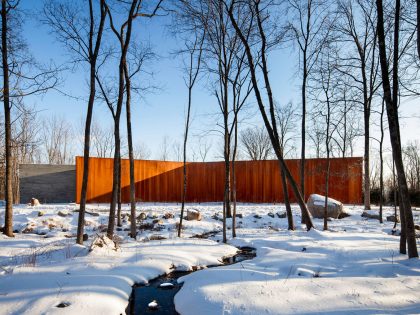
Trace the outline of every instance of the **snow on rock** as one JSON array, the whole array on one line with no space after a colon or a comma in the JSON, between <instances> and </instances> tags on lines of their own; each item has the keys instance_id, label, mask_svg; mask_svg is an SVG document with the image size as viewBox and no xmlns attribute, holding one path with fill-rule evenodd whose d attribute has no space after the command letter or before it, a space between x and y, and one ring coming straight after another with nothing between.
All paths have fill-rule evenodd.
<instances>
[{"instance_id":1,"label":"snow on rock","mask_svg":"<svg viewBox=\"0 0 420 315\"><path fill-rule=\"evenodd\" d=\"M202 216L199 210L195 209L188 209L187 212L187 220L192 221L200 221L202 220Z\"/></svg>"},{"instance_id":2,"label":"snow on rock","mask_svg":"<svg viewBox=\"0 0 420 315\"><path fill-rule=\"evenodd\" d=\"M307 205L309 211L313 217L318 218L324 218L325 202L325 197L317 194L311 194L308 199ZM327 216L333 218L339 218L343 211L343 207L342 203L332 198L327 198Z\"/></svg>"}]
</instances>

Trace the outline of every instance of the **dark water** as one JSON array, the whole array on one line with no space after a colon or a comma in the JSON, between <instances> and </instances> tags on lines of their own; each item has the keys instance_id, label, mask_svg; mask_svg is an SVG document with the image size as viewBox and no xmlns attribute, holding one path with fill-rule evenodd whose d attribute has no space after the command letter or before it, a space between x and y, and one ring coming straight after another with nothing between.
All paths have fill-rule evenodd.
<instances>
[{"instance_id":1,"label":"dark water","mask_svg":"<svg viewBox=\"0 0 420 315\"><path fill-rule=\"evenodd\" d=\"M182 285L177 283L177 279L195 271L185 272L179 272L175 271L169 274L161 276L151 281L146 285L134 285L132 295L131 295L129 304L126 310L126 314L132 314L136 315L145 314L166 315L173 314L178 314L175 309L174 301L174 297L179 290L181 289ZM228 265L236 263L256 257L256 252L255 248L249 247L241 247L236 255L228 258L224 259L224 265ZM154 299L159 305L157 309L149 309L148 304L153 301ZM166 288L159 287L163 283L172 283L174 287Z\"/></svg>"}]
</instances>

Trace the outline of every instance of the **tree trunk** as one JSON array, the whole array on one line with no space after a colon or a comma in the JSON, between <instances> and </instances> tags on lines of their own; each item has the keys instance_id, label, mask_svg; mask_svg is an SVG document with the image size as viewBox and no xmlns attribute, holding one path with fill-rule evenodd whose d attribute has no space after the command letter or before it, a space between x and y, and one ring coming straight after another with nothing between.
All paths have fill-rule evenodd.
<instances>
[{"instance_id":1,"label":"tree trunk","mask_svg":"<svg viewBox=\"0 0 420 315\"><path fill-rule=\"evenodd\" d=\"M87 112L85 125L84 146L83 174L81 192L80 207L77 231L76 242L81 245L83 244L84 222L87 198L87 192L89 169L90 143L90 138L93 109L96 91L96 63L99 52L101 42L104 23L106 17L104 0L100 0L101 13L101 17L96 39L95 47L93 49L94 21L92 0L89 1L90 19L89 51L90 57L90 77L89 88L90 88Z\"/></svg>"},{"instance_id":2,"label":"tree trunk","mask_svg":"<svg viewBox=\"0 0 420 315\"><path fill-rule=\"evenodd\" d=\"M5 224L3 233L9 237L14 237L13 230L13 202L12 179L12 166L11 137L12 139L11 130L11 111L9 91L9 76L8 53L8 36L7 32L8 28L7 21L7 0L2 0L2 9L1 13L2 19L2 55L3 77L3 97L5 121L5 160L6 164L5 177L5 197L6 201L5 214Z\"/></svg>"},{"instance_id":3,"label":"tree trunk","mask_svg":"<svg viewBox=\"0 0 420 315\"><path fill-rule=\"evenodd\" d=\"M119 166L120 158L120 136L119 117L117 120L115 117L114 126L115 130L114 131L114 137L115 145L113 169L113 181L112 190L111 201L107 231L107 236L112 240L114 233L115 221L116 209L118 201L118 180L119 172L120 164Z\"/></svg>"},{"instance_id":4,"label":"tree trunk","mask_svg":"<svg viewBox=\"0 0 420 315\"><path fill-rule=\"evenodd\" d=\"M383 148L384 132L383 119L384 111L384 107L385 105L383 100L382 103L382 108L380 118L381 119L380 126L381 135L380 138L380 146L379 150L380 160L380 186L379 215L379 219L380 223L383 223L383 198L384 190L383 169Z\"/></svg>"},{"instance_id":5,"label":"tree trunk","mask_svg":"<svg viewBox=\"0 0 420 315\"><path fill-rule=\"evenodd\" d=\"M237 148L238 138L238 123L237 119L238 111L237 107L235 110L234 131L234 144L232 158L232 197L233 205L232 226L232 237L235 238L236 236L236 208L237 204L236 197L236 182L237 184L236 177L236 165L235 167L236 161Z\"/></svg>"},{"instance_id":6,"label":"tree trunk","mask_svg":"<svg viewBox=\"0 0 420 315\"><path fill-rule=\"evenodd\" d=\"M290 203L288 190L287 181L286 177L283 170L280 168L282 184L284 199L286 210L287 217L288 221L288 230L295 230L294 222L293 220L293 216Z\"/></svg>"},{"instance_id":7,"label":"tree trunk","mask_svg":"<svg viewBox=\"0 0 420 315\"><path fill-rule=\"evenodd\" d=\"M131 117L131 80L129 75L128 70L127 64L124 65L124 70L126 86L126 108L127 130L127 136L129 155L130 195L130 236L135 239L137 234L136 227L136 202L135 195L136 197L135 180L135 171L134 154L132 134Z\"/></svg>"},{"instance_id":8,"label":"tree trunk","mask_svg":"<svg viewBox=\"0 0 420 315\"><path fill-rule=\"evenodd\" d=\"M120 227L122 226L121 218L121 214L122 200L121 201L122 195L122 191L121 193L122 187L122 182L121 184L122 177L122 173L121 175L122 169L121 158L121 154L119 154L119 158L118 165L119 163L118 174L118 193L117 212L117 226Z\"/></svg>"},{"instance_id":9,"label":"tree trunk","mask_svg":"<svg viewBox=\"0 0 420 315\"><path fill-rule=\"evenodd\" d=\"M191 78L191 74L190 77L190 84L188 94L188 100L187 117L186 121L184 138L183 149L183 185L182 196L181 211L180 222L178 228L178 237L181 237L182 226L184 213L185 204L187 189L187 167L186 163L187 145L188 136L189 128L190 115L192 100L192 93ZM192 71L192 68L190 68L190 71Z\"/></svg>"},{"instance_id":10,"label":"tree trunk","mask_svg":"<svg viewBox=\"0 0 420 315\"><path fill-rule=\"evenodd\" d=\"M414 223L409 196L402 156L398 111L398 105L396 95L398 95L398 57L399 25L400 1L396 0L396 7L394 33L394 39L393 78L393 91L392 95L389 77L388 61L386 54L385 37L383 11L382 0L376 0L378 15L378 37L380 60L382 75L382 82L387 113L393 157L395 164L400 195L400 203L401 225L405 224L406 232L406 242L403 243L401 233L400 250L401 253L406 253L406 243L408 248L408 254L409 258L418 257L415 234Z\"/></svg>"},{"instance_id":11,"label":"tree trunk","mask_svg":"<svg viewBox=\"0 0 420 315\"><path fill-rule=\"evenodd\" d=\"M365 107L364 118L364 126L365 124L364 131L364 185L364 205L366 210L370 210L371 209L370 202L370 149L369 144L370 140L369 113Z\"/></svg>"},{"instance_id":12,"label":"tree trunk","mask_svg":"<svg viewBox=\"0 0 420 315\"><path fill-rule=\"evenodd\" d=\"M301 150L300 171L300 187L302 196L305 200L305 160L306 138L306 94L307 72L306 49L304 52L303 63L304 65L302 87L302 114L301 137ZM302 215L302 222L303 224L305 219Z\"/></svg>"}]
</instances>

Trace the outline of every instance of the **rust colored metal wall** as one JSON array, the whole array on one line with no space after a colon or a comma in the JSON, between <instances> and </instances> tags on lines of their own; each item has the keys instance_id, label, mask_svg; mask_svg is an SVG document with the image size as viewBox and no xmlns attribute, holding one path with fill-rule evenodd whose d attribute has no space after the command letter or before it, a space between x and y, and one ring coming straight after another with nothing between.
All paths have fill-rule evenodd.
<instances>
[{"instance_id":1,"label":"rust colored metal wall","mask_svg":"<svg viewBox=\"0 0 420 315\"><path fill-rule=\"evenodd\" d=\"M175 162L136 160L135 165L136 195L137 201L156 202L180 202L183 182L183 162ZM265 161L236 161L237 189L237 201L242 202L265 203L283 202L283 192L280 177L279 165L277 160L269 160ZM188 202L209 202L222 201L224 185L224 162L192 162L187 164L188 183L186 198ZM362 202L362 158L335 158L331 160L329 196L345 203L357 204ZM89 203L107 203L111 200L113 159L103 158L89 158L90 170L87 197ZM326 159L306 159L306 176L305 180L306 190L305 201L311 193L324 194ZM122 159L122 201L125 203L129 202L129 160ZM83 157L76 157L76 199L79 204L83 170ZM299 160L287 160L286 162L294 178L298 181L299 167ZM289 186L289 191L292 201L296 201L292 191Z\"/></svg>"}]
</instances>

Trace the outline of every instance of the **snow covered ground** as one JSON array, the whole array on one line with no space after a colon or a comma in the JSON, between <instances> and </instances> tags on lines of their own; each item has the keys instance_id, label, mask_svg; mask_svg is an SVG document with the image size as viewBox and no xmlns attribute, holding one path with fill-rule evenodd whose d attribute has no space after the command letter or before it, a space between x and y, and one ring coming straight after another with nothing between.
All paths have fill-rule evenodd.
<instances>
[{"instance_id":1,"label":"snow covered ground","mask_svg":"<svg viewBox=\"0 0 420 315\"><path fill-rule=\"evenodd\" d=\"M237 238L228 242L235 246L251 246L257 248L257 258L233 265L201 270L181 278L185 285L175 297L176 308L182 314L273 314L292 313L303 314L326 313L334 314L361 313L420 313L420 261L398 254L399 238L391 234L393 222L379 224L377 220L361 218L362 208L358 206L345 206L351 216L341 220L330 220L329 231L314 230L307 233L301 225L298 207L293 207L296 231L287 231L287 219L277 217L276 212L285 212L284 205L240 204L238 212L243 218L237 218ZM118 249L111 243L95 246L89 251L90 246L97 234L102 235L107 223L107 205L89 205L90 214L86 215L86 228L89 238L85 246L74 245L77 220L77 204L62 205L16 206L14 230L20 231L13 240L0 235L0 314L119 314L125 312L133 283L143 283L173 269L190 270L195 266L219 265L222 257L234 255L236 247L221 244L221 204L189 204L186 209L198 209L203 215L203 221L186 221L182 239L176 238L176 227L180 206L176 204L139 204L137 212L144 220L138 221L142 229L137 241L131 241L127 236L129 206L123 206L123 224L119 231ZM208 239L191 238L208 232L216 232ZM420 211L414 211L415 221L420 222ZM322 220L314 219L315 225L321 230ZM386 208L384 216L393 214L392 208ZM0 208L0 222L4 222L4 212ZM64 308L56 307L70 305Z\"/></svg>"}]
</instances>

